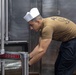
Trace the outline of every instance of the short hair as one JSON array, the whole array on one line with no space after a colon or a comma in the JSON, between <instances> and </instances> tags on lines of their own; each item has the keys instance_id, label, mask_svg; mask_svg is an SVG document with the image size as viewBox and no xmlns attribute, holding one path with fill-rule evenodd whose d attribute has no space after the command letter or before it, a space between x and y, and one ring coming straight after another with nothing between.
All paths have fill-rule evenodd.
<instances>
[{"instance_id":1,"label":"short hair","mask_svg":"<svg viewBox=\"0 0 76 75\"><path fill-rule=\"evenodd\" d=\"M32 21L34 21L42 19L42 17L43 16L39 15L37 17L31 20Z\"/></svg>"}]
</instances>

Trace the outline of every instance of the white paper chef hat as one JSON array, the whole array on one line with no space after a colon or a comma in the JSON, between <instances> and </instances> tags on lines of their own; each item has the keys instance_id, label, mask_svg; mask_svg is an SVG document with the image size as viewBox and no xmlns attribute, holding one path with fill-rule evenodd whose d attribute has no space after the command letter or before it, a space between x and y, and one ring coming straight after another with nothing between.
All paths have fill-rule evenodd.
<instances>
[{"instance_id":1,"label":"white paper chef hat","mask_svg":"<svg viewBox=\"0 0 76 75\"><path fill-rule=\"evenodd\" d=\"M39 15L40 15L40 14L37 8L32 8L29 13L28 11L24 17L24 18L28 23L30 21Z\"/></svg>"}]
</instances>

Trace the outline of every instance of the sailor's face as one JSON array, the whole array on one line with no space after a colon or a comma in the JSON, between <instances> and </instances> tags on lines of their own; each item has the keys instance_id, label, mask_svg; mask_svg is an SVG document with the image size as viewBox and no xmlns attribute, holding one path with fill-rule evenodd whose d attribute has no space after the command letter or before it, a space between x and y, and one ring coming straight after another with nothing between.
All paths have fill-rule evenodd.
<instances>
[{"instance_id":1,"label":"sailor's face","mask_svg":"<svg viewBox=\"0 0 76 75\"><path fill-rule=\"evenodd\" d=\"M30 28L31 29L32 29L36 31L40 30L39 29L39 22L37 21L31 21L29 22Z\"/></svg>"}]
</instances>

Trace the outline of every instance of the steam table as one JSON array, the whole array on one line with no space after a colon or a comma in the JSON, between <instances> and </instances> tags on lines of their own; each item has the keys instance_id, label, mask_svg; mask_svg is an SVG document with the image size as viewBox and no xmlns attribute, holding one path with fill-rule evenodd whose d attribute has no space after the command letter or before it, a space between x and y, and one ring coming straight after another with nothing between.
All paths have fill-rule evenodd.
<instances>
[{"instance_id":1,"label":"steam table","mask_svg":"<svg viewBox=\"0 0 76 75\"><path fill-rule=\"evenodd\" d=\"M22 66L22 75L29 75L28 71L29 73L28 60L28 52L7 52L4 54L0 54L1 64L3 60L3 63L5 59L9 59L20 60L21 58ZM2 68L1 67L1 72L5 72L4 70L6 69ZM3 64L2 66L4 66ZM4 74L5 74L6 73L4 73Z\"/></svg>"}]
</instances>

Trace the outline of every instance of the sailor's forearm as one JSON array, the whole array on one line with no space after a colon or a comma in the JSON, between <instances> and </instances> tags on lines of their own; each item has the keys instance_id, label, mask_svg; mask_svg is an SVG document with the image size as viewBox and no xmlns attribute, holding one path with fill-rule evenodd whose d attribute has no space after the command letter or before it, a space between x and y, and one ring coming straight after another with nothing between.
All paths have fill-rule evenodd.
<instances>
[{"instance_id":1,"label":"sailor's forearm","mask_svg":"<svg viewBox=\"0 0 76 75\"><path fill-rule=\"evenodd\" d=\"M42 57L45 53L45 51L41 52L37 54L33 57L30 59L29 64L30 65L34 64L36 62L40 59L42 58Z\"/></svg>"},{"instance_id":2,"label":"sailor's forearm","mask_svg":"<svg viewBox=\"0 0 76 75\"><path fill-rule=\"evenodd\" d=\"M38 44L30 54L29 53L30 59L34 56L39 53L39 47Z\"/></svg>"},{"instance_id":3,"label":"sailor's forearm","mask_svg":"<svg viewBox=\"0 0 76 75\"><path fill-rule=\"evenodd\" d=\"M43 56L47 49L51 41L51 39L42 39L41 41L40 39L39 45L37 45L33 51L28 55L30 55L30 59L31 59L29 63L31 65L36 62Z\"/></svg>"}]
</instances>

